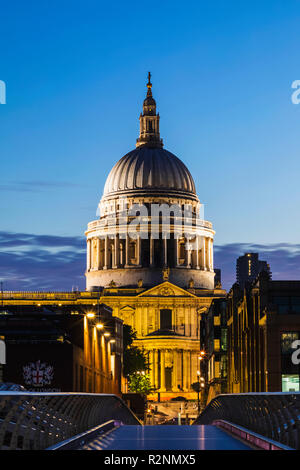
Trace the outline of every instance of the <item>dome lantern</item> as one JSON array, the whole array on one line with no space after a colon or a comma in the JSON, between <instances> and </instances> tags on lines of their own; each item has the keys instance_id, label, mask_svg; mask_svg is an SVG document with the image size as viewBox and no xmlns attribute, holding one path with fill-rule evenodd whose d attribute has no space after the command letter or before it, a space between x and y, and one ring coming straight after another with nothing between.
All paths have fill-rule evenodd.
<instances>
[{"instance_id":1,"label":"dome lantern","mask_svg":"<svg viewBox=\"0 0 300 470\"><path fill-rule=\"evenodd\" d=\"M146 97L143 103L143 114L140 115L140 134L138 140L137 138L136 147L146 146L148 147L159 148L163 148L163 142L160 137L159 128L159 113L156 114L156 102L152 96L152 92L151 73L148 73L147 93Z\"/></svg>"}]
</instances>

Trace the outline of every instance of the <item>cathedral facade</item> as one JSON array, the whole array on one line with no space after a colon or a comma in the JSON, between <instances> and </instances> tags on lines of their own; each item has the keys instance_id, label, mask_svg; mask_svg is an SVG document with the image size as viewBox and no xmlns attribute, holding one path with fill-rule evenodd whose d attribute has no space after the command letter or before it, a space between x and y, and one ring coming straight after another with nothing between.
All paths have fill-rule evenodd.
<instances>
[{"instance_id":1,"label":"cathedral facade","mask_svg":"<svg viewBox=\"0 0 300 470\"><path fill-rule=\"evenodd\" d=\"M90 222L86 231L87 245L86 291L101 291L101 301L113 308L113 314L132 326L137 333L136 345L145 350L149 359L151 383L163 400L178 396L195 397L191 384L197 381L197 371L199 367L200 339L200 319L210 306L213 299L226 295L220 285L215 288L213 260L213 247L214 231L211 223L200 218L200 204L192 175L181 160L163 147L159 126L160 117L156 110L156 103L152 94L152 83L148 74L147 93L140 118L140 135L136 142L136 148L125 155L116 163L107 177L102 198L99 204L100 218Z\"/></svg>"}]
</instances>

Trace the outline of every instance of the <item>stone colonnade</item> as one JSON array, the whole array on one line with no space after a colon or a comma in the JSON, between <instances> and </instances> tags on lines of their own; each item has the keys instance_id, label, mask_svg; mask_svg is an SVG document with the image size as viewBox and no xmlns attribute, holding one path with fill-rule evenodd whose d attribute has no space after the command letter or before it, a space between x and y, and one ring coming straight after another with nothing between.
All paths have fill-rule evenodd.
<instances>
[{"instance_id":1,"label":"stone colonnade","mask_svg":"<svg viewBox=\"0 0 300 470\"><path fill-rule=\"evenodd\" d=\"M152 349L148 351L149 356L150 374L151 385L161 392L169 391L176 392L184 391L185 392L190 391L191 387L191 383L195 382L197 378L192 376L193 371L192 362L192 358L196 353L189 350L179 349L175 349Z\"/></svg>"},{"instance_id":2,"label":"stone colonnade","mask_svg":"<svg viewBox=\"0 0 300 470\"><path fill-rule=\"evenodd\" d=\"M122 239L118 234L111 237L108 234L103 237L95 237L87 239L87 271L133 267L155 267L155 251L158 251L154 244L159 241L152 238L144 240L139 236L135 239L130 238L127 233ZM171 241L176 244L171 246L174 253L174 267L181 267L212 271L213 269L213 239L210 237L197 235L193 237L186 237L171 239L162 239L162 258L164 267L170 265L170 249L169 245ZM143 246L143 251L147 250L147 258L145 262L145 255L142 262L142 242L146 243L147 247Z\"/></svg>"}]
</instances>

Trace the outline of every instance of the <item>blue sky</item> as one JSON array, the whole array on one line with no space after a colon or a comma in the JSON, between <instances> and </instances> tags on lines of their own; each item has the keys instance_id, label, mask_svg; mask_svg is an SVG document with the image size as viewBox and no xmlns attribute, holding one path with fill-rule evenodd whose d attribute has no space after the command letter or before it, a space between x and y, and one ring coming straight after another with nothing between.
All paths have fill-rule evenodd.
<instances>
[{"instance_id":1,"label":"blue sky","mask_svg":"<svg viewBox=\"0 0 300 470\"><path fill-rule=\"evenodd\" d=\"M214 223L218 247L239 246L242 253L246 245L273 247L276 253L283 243L289 256L299 256L300 208L299 178L300 170L299 146L300 107L291 103L291 83L300 77L299 33L300 1L191 1L113 2L49 1L13 1L1 6L1 47L0 80L5 80L7 88L7 105L0 105L0 153L1 157L0 190L1 231L14 239L21 233L34 236L72 237L75 245L84 232L87 222L96 218L96 209L108 172L116 161L134 147L148 70L152 71L153 91L161 117L161 134L167 148L183 160L193 174L200 199L205 205L205 217ZM0 244L0 251L12 258L28 250L22 246L8 249ZM293 268L277 272L277 277L300 277L299 267L296 263ZM27 261L21 257L14 272L26 272ZM18 286L12 274L11 285Z\"/></svg>"}]
</instances>

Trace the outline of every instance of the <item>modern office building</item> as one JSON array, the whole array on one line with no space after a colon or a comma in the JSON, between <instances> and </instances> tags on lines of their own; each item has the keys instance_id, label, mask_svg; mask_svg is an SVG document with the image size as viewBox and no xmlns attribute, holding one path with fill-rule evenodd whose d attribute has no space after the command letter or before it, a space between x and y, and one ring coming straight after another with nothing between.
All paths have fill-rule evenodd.
<instances>
[{"instance_id":1,"label":"modern office building","mask_svg":"<svg viewBox=\"0 0 300 470\"><path fill-rule=\"evenodd\" d=\"M259 260L259 253L245 253L244 255L239 257L236 263L236 281L239 285L242 290L248 282L249 283L255 280L259 273L262 271L268 272L271 279L271 273L270 268L266 261Z\"/></svg>"}]
</instances>

